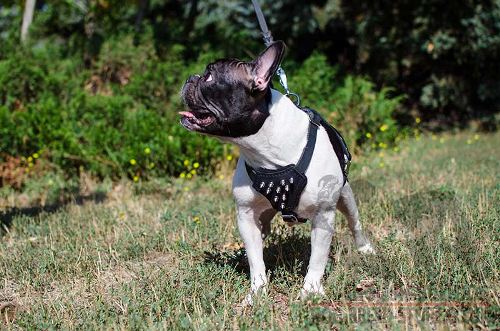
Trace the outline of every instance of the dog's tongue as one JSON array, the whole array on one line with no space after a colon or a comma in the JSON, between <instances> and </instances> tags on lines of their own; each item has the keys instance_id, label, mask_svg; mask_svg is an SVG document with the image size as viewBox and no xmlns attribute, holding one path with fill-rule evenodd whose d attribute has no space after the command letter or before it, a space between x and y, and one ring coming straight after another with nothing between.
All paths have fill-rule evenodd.
<instances>
[{"instance_id":1,"label":"dog's tongue","mask_svg":"<svg viewBox=\"0 0 500 331\"><path fill-rule=\"evenodd\" d=\"M190 112L186 111L177 112L180 114L178 115L184 116L190 118L195 118L194 114Z\"/></svg>"}]
</instances>

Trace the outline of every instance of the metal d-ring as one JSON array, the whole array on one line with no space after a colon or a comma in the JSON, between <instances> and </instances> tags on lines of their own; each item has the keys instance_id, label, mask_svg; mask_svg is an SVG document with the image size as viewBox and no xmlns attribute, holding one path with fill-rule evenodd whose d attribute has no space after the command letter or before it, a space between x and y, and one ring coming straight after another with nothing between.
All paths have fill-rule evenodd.
<instances>
[{"instance_id":1,"label":"metal d-ring","mask_svg":"<svg viewBox=\"0 0 500 331\"><path fill-rule=\"evenodd\" d=\"M285 97L286 96L293 102L294 102L297 107L300 105L300 99L299 95L293 92L288 91L288 92L285 93ZM295 101L293 100L294 99L289 97L291 96L295 98Z\"/></svg>"}]
</instances>

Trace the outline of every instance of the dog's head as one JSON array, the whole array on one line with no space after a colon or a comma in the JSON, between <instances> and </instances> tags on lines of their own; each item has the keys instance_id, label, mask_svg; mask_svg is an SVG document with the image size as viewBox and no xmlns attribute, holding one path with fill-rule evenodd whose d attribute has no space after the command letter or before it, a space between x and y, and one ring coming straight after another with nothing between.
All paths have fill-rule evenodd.
<instances>
[{"instance_id":1,"label":"dog's head","mask_svg":"<svg viewBox=\"0 0 500 331\"><path fill-rule=\"evenodd\" d=\"M278 41L270 45L255 60L248 62L241 61L234 59L222 59L209 64L203 74L189 77L182 89L182 99L189 110L181 112L181 124L189 130L195 131L206 134L224 137L235 137L246 136L256 133L261 127L268 115L267 101L270 94L270 82L282 59L285 47L284 42Z\"/></svg>"}]
</instances>

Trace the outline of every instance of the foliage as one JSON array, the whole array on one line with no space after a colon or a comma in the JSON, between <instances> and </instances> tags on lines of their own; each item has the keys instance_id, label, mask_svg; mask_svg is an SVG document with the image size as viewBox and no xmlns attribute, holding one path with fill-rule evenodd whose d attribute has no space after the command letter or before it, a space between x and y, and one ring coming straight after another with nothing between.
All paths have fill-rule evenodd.
<instances>
[{"instance_id":1,"label":"foliage","mask_svg":"<svg viewBox=\"0 0 500 331\"><path fill-rule=\"evenodd\" d=\"M77 57L67 57L57 45L31 49L20 49L7 58L0 61L0 118L1 122L0 159L7 160L9 155L24 161L36 154L49 161L52 167L61 168L70 176L85 170L102 177L109 176L115 178L125 175L135 180L163 174L177 175L184 170L183 160L196 161L203 165L196 171L201 172L211 170L217 161L225 156L224 148L215 140L189 133L179 125L176 110L181 108L178 98L178 87L196 63L186 65L182 59L183 46L174 46L169 53L170 61L164 62L157 57L154 48L146 42L136 47L129 35L103 42L103 54L88 70ZM215 54L204 54L198 67ZM28 167L29 172L40 168Z\"/></svg>"},{"instance_id":2,"label":"foliage","mask_svg":"<svg viewBox=\"0 0 500 331\"><path fill-rule=\"evenodd\" d=\"M388 3L381 1L359 2L332 0L317 0L304 3L290 0L259 1L275 38L285 40L289 47L289 56L299 62L305 60L316 50L321 50L331 63L340 65L340 73L360 74L369 77L378 87L394 86L398 94L407 94L407 106L424 114L424 119L438 119L455 124L471 118L490 117L500 109L500 95L498 59L500 52L500 3L495 0L468 0L449 4L434 0L394 2ZM213 49L222 50L224 54L239 57L256 53L260 48L259 29L251 3L241 0L222 1L218 0L200 1L157 0L121 1L116 0L98 1L47 1L39 0L31 33L32 39L38 42L51 38L65 43L65 52L83 55L86 64L93 62L99 55L103 44L111 37L130 32L140 41L144 30L152 33L154 46L160 58L165 59L164 52L176 44L184 44L184 58L195 60L201 52ZM17 1L7 1L0 9L0 37L4 42L10 34L4 30L8 28L17 38L22 8Z\"/></svg>"},{"instance_id":3,"label":"foliage","mask_svg":"<svg viewBox=\"0 0 500 331\"><path fill-rule=\"evenodd\" d=\"M352 38L356 55L354 63L357 67L357 71L369 74L379 84L389 84L397 87L409 96L410 105L419 106L425 119L439 118L445 123L452 124L472 118L490 116L500 110L500 68L498 59L500 55L500 2L495 0L481 1L472 0L448 3L434 0L419 1L388 2L382 1L356 2L342 2L342 23L346 31L346 38Z\"/></svg>"},{"instance_id":4,"label":"foliage","mask_svg":"<svg viewBox=\"0 0 500 331\"><path fill-rule=\"evenodd\" d=\"M403 137L404 132L394 119L394 114L401 106L402 96L391 96L393 93L392 89L386 88L376 91L374 84L366 78L348 75L344 79L339 81L336 69L329 64L325 55L318 53L313 53L292 75L290 86L293 90L298 92L302 99L302 104L316 109L323 113L328 121L340 130L352 150L356 151L362 146L374 149L378 148L385 149Z\"/></svg>"},{"instance_id":5,"label":"foliage","mask_svg":"<svg viewBox=\"0 0 500 331\"><path fill-rule=\"evenodd\" d=\"M53 168L60 168L72 176L86 169L99 176L142 178L160 174L180 175L187 172L183 161L202 164L197 173L213 170L217 161L232 153L215 140L188 133L179 126L176 111L181 109L178 92L185 78L193 73L202 71L205 64L218 57L229 56L247 59L261 50L258 26L251 5L243 0L179 1L175 0L133 1L39 1L30 33L30 43L21 47L18 42L22 8L17 1L5 1L0 7L0 114L2 120L0 162L9 159L29 167L29 162L23 161L37 152ZM318 109L344 134L352 150L385 149L407 135L414 121L440 119L437 125L477 117L491 117L498 109L499 88L498 69L500 11L498 2L468 1L444 5L433 0L386 3L378 1L367 3L319 0L304 3L288 0L260 2L276 39L284 39L288 45L287 61L284 66L289 75L291 88L302 96L302 104Z\"/></svg>"},{"instance_id":6,"label":"foliage","mask_svg":"<svg viewBox=\"0 0 500 331\"><path fill-rule=\"evenodd\" d=\"M139 40L130 33L122 33L101 42L99 55L88 66L79 53L69 54L62 43L49 39L34 47L16 47L0 61L0 118L2 122L0 148L0 158L6 162L10 158L25 168L28 175L60 168L70 177L86 171L101 177L116 177L127 176L135 181L159 175L191 175L216 171L217 163L232 154L216 140L188 132L179 125L176 110L182 109L178 93L184 79L194 72L201 72L207 63L223 55L219 52L204 51L195 61L185 57L186 47L175 44L159 53L154 42L154 31L145 29ZM325 56L319 53L313 55L301 65L291 63L296 69L291 82L304 97L304 102L328 115L332 110L340 116L331 118L341 130L348 129L347 138L352 148L363 141L360 136L369 127L392 121L391 117L399 99L391 100L373 90L373 85L364 79L354 79L360 84L365 84L367 88L357 89L351 85L339 84L335 69L328 64ZM393 105L382 114L374 115L370 98ZM393 136L381 137L382 142L389 144L395 140ZM34 153L45 161L43 168L33 157ZM343 96L344 104L337 104L336 95ZM199 165L186 168L185 162ZM343 95L352 92L350 98ZM15 181L4 179L6 183ZM347 82L354 78L348 77Z\"/></svg>"}]
</instances>

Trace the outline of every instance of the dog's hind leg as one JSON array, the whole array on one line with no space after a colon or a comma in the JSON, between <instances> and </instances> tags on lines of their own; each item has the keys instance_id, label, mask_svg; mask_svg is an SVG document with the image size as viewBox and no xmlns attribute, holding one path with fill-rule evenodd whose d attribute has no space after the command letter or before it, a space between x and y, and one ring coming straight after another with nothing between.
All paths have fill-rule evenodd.
<instances>
[{"instance_id":1,"label":"dog's hind leg","mask_svg":"<svg viewBox=\"0 0 500 331\"><path fill-rule=\"evenodd\" d=\"M345 216L347 218L349 227L351 231L355 241L355 243L359 251L363 253L376 253L372 246L370 242L366 237L363 232L361 223L359 219L359 214L356 202L354 196L353 192L348 182L346 182L345 186L342 188L339 199L337 205L337 209L341 211Z\"/></svg>"}]
</instances>

